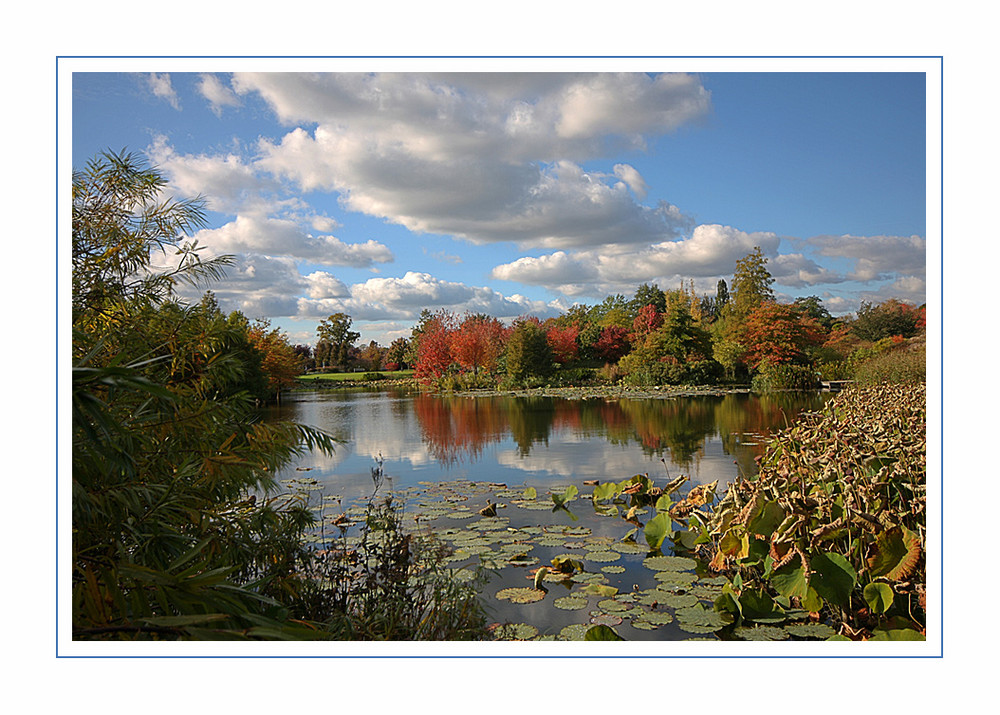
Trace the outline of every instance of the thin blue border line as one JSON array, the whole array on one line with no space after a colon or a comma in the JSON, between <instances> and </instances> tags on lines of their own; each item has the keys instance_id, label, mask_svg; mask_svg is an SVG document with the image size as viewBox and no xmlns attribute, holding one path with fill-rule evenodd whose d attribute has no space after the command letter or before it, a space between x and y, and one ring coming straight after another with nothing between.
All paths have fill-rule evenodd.
<instances>
[{"instance_id":1,"label":"thin blue border line","mask_svg":"<svg viewBox=\"0 0 1000 715\"><path fill-rule=\"evenodd\" d=\"M65 59L799 59L937 59L939 64L940 102L940 230L941 254L939 311L943 316L944 288L944 80L943 55L872 55L850 56L826 55L821 56L793 55L754 56L748 55L727 56L723 55L696 56L692 55L635 56L629 55L595 56L562 55L558 56L531 55L513 56L478 55L324 56L229 56L67 55L56 55L56 62L56 260L56 423L57 443L55 452L56 480L56 658L142 659L213 658L242 659L292 658L359 659L541 659L564 658L578 659L601 658L634 659L723 659L765 658L770 659L883 659L887 658L916 659L944 658L944 580L942 576L940 587L940 617L941 629L940 652L936 655L735 655L522 655L510 656L486 655L200 655L60 655L59 650L59 575L58 570L59 538L59 453L58 449L59 341L58 327L59 305L58 257L59 215L58 187L59 183L59 61ZM940 454L940 516L941 532L940 575L944 568L944 511L943 506L944 440L943 393L941 397ZM940 384L943 392L944 364L944 328L942 320L940 354Z\"/></svg>"}]
</instances>

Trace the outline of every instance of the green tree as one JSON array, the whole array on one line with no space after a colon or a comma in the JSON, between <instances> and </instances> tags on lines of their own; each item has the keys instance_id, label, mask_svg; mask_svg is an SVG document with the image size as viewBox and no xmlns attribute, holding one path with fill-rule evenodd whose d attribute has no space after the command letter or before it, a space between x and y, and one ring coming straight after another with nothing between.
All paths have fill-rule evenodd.
<instances>
[{"instance_id":1,"label":"green tree","mask_svg":"<svg viewBox=\"0 0 1000 715\"><path fill-rule=\"evenodd\" d=\"M317 348L321 343L323 347L323 367L335 366L348 367L350 351L356 340L360 337L360 333L351 330L352 320L349 315L339 312L321 320L317 328L318 341Z\"/></svg>"},{"instance_id":2,"label":"green tree","mask_svg":"<svg viewBox=\"0 0 1000 715\"><path fill-rule=\"evenodd\" d=\"M921 313L912 307L896 299L889 299L878 305L874 306L869 302L863 301L855 319L850 323L852 332L860 338L874 342L879 340L897 335L907 338L916 335L918 331L918 323L921 319Z\"/></svg>"},{"instance_id":3,"label":"green tree","mask_svg":"<svg viewBox=\"0 0 1000 715\"><path fill-rule=\"evenodd\" d=\"M737 261L733 282L733 291L735 295L732 301L734 312L741 317L745 317L762 303L775 301L771 286L774 280L766 267L767 261L759 246L744 258Z\"/></svg>"},{"instance_id":4,"label":"green tree","mask_svg":"<svg viewBox=\"0 0 1000 715\"><path fill-rule=\"evenodd\" d=\"M553 355L545 332L537 322L530 320L515 321L508 337L505 352L506 372L515 383L524 384L533 378L545 378L551 374L553 366Z\"/></svg>"},{"instance_id":5,"label":"green tree","mask_svg":"<svg viewBox=\"0 0 1000 715\"><path fill-rule=\"evenodd\" d=\"M302 502L266 499L278 488L273 476L297 451L314 447L332 453L333 439L321 432L291 423L261 423L254 419L253 397L239 388L247 362L230 349L234 331L210 295L192 308L170 298L175 281L213 276L226 261L204 264L182 250L180 264L165 272L151 271L150 253L178 244L178 230L199 224L200 208L196 202L154 203L163 178L130 155L105 154L74 175L73 195L72 492L72 636L82 639L267 638L317 634L294 624L279 600L296 588L295 560L312 515Z\"/></svg>"}]
</instances>

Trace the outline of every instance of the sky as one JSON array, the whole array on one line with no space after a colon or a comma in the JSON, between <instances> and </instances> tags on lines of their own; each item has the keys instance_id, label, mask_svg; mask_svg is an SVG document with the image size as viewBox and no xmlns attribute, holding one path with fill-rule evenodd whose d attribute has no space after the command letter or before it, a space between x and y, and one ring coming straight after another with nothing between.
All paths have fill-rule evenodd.
<instances>
[{"instance_id":1,"label":"sky","mask_svg":"<svg viewBox=\"0 0 1000 715\"><path fill-rule=\"evenodd\" d=\"M422 309L483 312L508 321L521 315L556 316L575 303L594 304L615 293L630 297L642 282L670 289L693 283L696 293L714 295L719 278L730 283L737 260L761 247L780 303L815 294L835 316L893 297L918 305L926 302L926 79L921 72L420 72L163 72L74 72L72 76L72 163L79 169L104 150L137 152L168 179L172 195L206 200L208 224L194 235L205 256L236 256L225 280L210 285L222 309L268 319L295 343L315 343L317 322L339 311L351 316L364 344L408 337Z\"/></svg>"}]
</instances>

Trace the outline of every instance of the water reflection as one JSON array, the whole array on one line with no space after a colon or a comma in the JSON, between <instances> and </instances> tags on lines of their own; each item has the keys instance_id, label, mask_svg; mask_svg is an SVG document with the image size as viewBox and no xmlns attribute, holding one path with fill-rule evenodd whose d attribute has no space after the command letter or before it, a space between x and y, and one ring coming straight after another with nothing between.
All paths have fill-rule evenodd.
<instances>
[{"instance_id":1,"label":"water reflection","mask_svg":"<svg viewBox=\"0 0 1000 715\"><path fill-rule=\"evenodd\" d=\"M297 393L272 415L307 423L331 431L346 442L332 460L313 460L320 474L340 481L368 473L372 456L383 454L388 472L404 483L464 476L516 483L544 477L552 479L621 479L638 472L667 469L674 475L685 471L698 483L717 479L727 482L741 471L753 474L755 456L760 453L767 434L790 424L801 410L819 410L827 395L791 392L764 396L737 394L660 399L579 399L500 396L473 398L393 390Z\"/></svg>"}]
</instances>

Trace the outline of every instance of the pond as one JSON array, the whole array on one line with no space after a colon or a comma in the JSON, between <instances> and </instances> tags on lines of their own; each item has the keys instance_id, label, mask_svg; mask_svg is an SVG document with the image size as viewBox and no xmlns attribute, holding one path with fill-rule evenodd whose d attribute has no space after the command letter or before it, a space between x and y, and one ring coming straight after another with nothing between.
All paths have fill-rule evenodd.
<instances>
[{"instance_id":1,"label":"pond","mask_svg":"<svg viewBox=\"0 0 1000 715\"><path fill-rule=\"evenodd\" d=\"M277 475L286 484L306 482L316 492L326 521L343 512L359 511L372 493L372 469L381 459L387 489L406 501L405 516L410 528L435 531L455 548L454 568L483 564L494 573L482 595L493 621L518 625L508 635L576 639L590 623L606 623L627 640L672 640L713 637L711 623L692 622L692 609L708 608L722 581L684 557L648 561L649 551L640 525L657 513L650 507L625 520L624 510L600 513L590 498L595 483L620 482L640 473L660 487L682 474L690 477L682 491L716 482L720 496L730 481L753 472L767 435L792 423L801 410L819 411L828 393L782 393L761 396L737 393L661 398L609 398L571 399L541 396L488 396L436 395L400 387L380 390L341 389L292 392L268 412L268 419L288 419L320 428L342 440L335 455L307 454ZM558 557L571 557L579 566L571 579L546 577L544 598L527 603L516 602L533 586L532 571ZM561 495L575 486L578 494L561 509L554 509L551 494ZM497 517L481 517L478 510L496 503ZM656 554L673 555L669 539Z\"/></svg>"}]
</instances>

